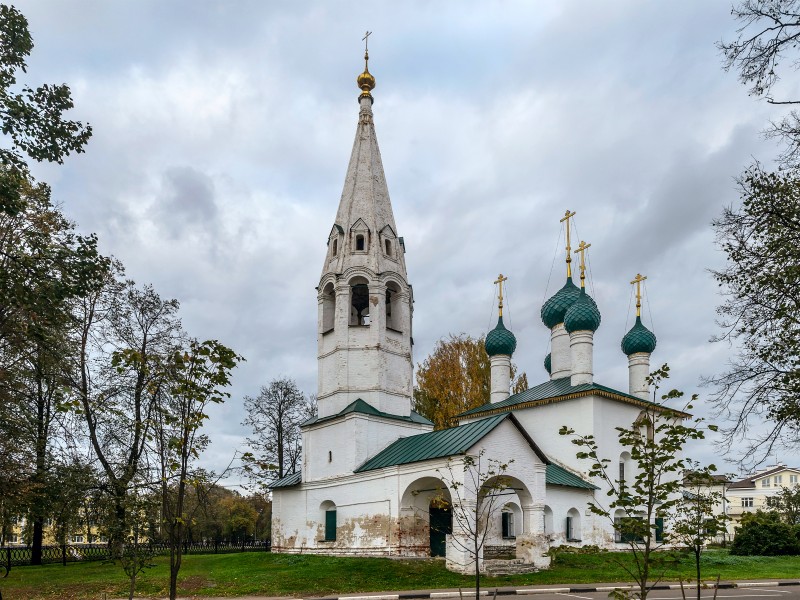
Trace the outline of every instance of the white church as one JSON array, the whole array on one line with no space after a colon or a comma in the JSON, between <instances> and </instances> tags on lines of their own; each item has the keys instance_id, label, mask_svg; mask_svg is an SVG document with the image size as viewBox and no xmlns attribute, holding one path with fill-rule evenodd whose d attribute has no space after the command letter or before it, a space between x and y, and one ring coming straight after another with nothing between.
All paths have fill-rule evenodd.
<instances>
[{"instance_id":1,"label":"white church","mask_svg":"<svg viewBox=\"0 0 800 600\"><path fill-rule=\"evenodd\" d=\"M272 548L274 552L385 556L445 556L450 570L472 572L475 558L467 551L469 532L452 512L475 506L483 495L472 488L461 466L465 456L480 457L483 465L495 460L508 464L497 508L482 525L489 529L477 560L510 559L537 569L549 565L548 550L551 545L595 545L607 548L622 547L611 524L588 511L587 501L605 502L608 487L587 477L588 462L576 459L576 447L557 431L567 423L580 434L594 434L603 455L622 473L631 468L630 456L618 442L615 426L633 424L650 403L646 378L656 338L639 319L621 342L629 361L629 390L619 391L596 383L593 378L593 337L602 317L583 285L583 268L580 288L571 281L569 236L567 240L567 277L565 285L542 306L541 317L551 332L551 352L545 361L550 380L510 396L510 365L517 341L502 320L502 275L498 324L486 337L486 349L491 359L491 394L485 404L460 415L457 427L435 431L431 422L413 410L412 393L413 295L404 260L405 245L395 222L373 122L373 78L367 67L356 80L361 90L357 130L338 211L330 231L318 291L318 417L304 424L302 469L273 483ZM464 478L464 485L453 489L453 478Z\"/></svg>"}]
</instances>

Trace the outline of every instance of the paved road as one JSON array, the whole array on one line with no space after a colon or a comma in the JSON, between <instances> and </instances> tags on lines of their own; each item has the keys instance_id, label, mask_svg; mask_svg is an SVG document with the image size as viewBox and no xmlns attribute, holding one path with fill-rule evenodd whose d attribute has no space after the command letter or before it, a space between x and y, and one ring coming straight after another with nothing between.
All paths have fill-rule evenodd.
<instances>
[{"instance_id":1,"label":"paved road","mask_svg":"<svg viewBox=\"0 0 800 600\"><path fill-rule=\"evenodd\" d=\"M608 600L610 590L615 584L595 584L597 585L541 586L526 588L500 588L499 600L507 600L514 596L521 596L520 600ZM796 580L779 582L766 580L757 582L735 582L736 588L726 587L731 583L723 582L715 598L722 600L800 600L800 581ZM354 594L339 596L329 596L319 600L402 600L406 598L429 598L433 600L460 600L458 590L415 590L398 592L375 592L364 594ZM684 600L681 589L653 590L648 597L651 600ZM286 598L271 598L260 596L249 596L234 598L218 598L204 597L203 600L291 600ZM714 590L701 590L701 600L714 600ZM494 593L494 588L481 591L481 599L490 600ZM686 588L686 600L696 600L696 591L691 588ZM463 596L465 600L474 599L474 593L464 589ZM586 589L598 589L602 591L583 591Z\"/></svg>"},{"instance_id":2,"label":"paved road","mask_svg":"<svg viewBox=\"0 0 800 600\"><path fill-rule=\"evenodd\" d=\"M722 600L739 599L743 600L773 598L777 600L800 600L800 586L792 586L783 588L761 587L738 589L719 589L716 598ZM529 596L537 600L565 600L569 599L588 600L608 600L608 592L571 592L539 593ZM652 591L647 597L651 600L684 600L679 588L674 590ZM714 596L713 590L702 590L701 596L702 600L713 600ZM696 590L686 590L686 600L696 599Z\"/></svg>"}]
</instances>

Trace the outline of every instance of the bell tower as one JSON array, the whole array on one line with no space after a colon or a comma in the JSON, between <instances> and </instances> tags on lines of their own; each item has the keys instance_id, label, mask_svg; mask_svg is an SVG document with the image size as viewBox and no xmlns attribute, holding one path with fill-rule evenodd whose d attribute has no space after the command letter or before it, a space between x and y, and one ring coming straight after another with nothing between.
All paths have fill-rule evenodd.
<instances>
[{"instance_id":1,"label":"bell tower","mask_svg":"<svg viewBox=\"0 0 800 600\"><path fill-rule=\"evenodd\" d=\"M365 47L365 70L356 78L359 89L359 115L355 139L335 220L328 237L326 254L318 289L318 401L320 419L337 414L359 398L381 412L402 417L410 417L412 396L412 289L408 283L404 258L405 248L403 238L398 236L376 136L372 110L375 79L368 69L368 52Z\"/></svg>"}]
</instances>

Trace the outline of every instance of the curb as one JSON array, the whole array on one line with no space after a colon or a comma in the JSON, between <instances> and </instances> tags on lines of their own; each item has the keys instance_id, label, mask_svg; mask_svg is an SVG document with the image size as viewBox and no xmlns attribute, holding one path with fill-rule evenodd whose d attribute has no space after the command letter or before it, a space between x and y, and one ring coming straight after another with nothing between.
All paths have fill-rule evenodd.
<instances>
[{"instance_id":1,"label":"curb","mask_svg":"<svg viewBox=\"0 0 800 600\"><path fill-rule=\"evenodd\" d=\"M445 591L421 593L403 593L364 595L328 596L312 599L316 600L419 600L423 599L438 600L447 598L474 597L476 593L472 590L454 591ZM631 590L634 586L622 584L617 586L589 586L509 589L496 589L497 596L578 593L609 592L616 590ZM739 588L743 589L752 588L788 586L800 586L800 580L796 581L722 582L718 585L710 584L703 587L707 589L732 589ZM681 584L659 584L650 589L656 591L681 589ZM481 590L480 597L489 596L491 590ZM696 589L696 584L685 584L683 589Z\"/></svg>"}]
</instances>

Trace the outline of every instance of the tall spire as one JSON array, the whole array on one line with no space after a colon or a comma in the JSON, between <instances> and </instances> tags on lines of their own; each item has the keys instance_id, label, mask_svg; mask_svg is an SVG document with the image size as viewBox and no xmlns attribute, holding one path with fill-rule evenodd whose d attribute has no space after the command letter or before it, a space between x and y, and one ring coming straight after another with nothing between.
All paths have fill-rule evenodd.
<instances>
[{"instance_id":1,"label":"tall spire","mask_svg":"<svg viewBox=\"0 0 800 600\"><path fill-rule=\"evenodd\" d=\"M335 223L344 236L343 245L356 250L355 254L347 252L337 252L334 264L326 263L322 274L331 270L341 273L347 268L353 266L370 268L374 273L394 272L406 278L403 240L398 236L374 124L372 108L373 98L370 92L375 86L375 80L365 64L365 71L356 79L362 92L359 98L359 121L337 213ZM357 246L357 238L362 235L362 246ZM371 32L366 32L365 43ZM365 61L369 57L365 50Z\"/></svg>"}]
</instances>

